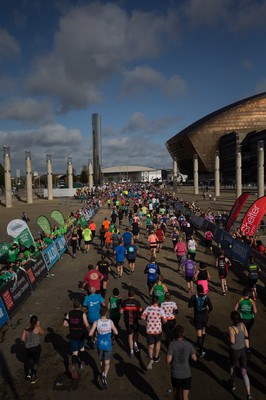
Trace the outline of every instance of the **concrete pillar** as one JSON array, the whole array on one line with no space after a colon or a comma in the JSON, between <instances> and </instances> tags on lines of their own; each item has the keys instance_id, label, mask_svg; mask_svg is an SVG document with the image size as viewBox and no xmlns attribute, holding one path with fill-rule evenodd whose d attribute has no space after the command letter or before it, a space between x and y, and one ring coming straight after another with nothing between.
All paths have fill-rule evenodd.
<instances>
[{"instance_id":1,"label":"concrete pillar","mask_svg":"<svg viewBox=\"0 0 266 400\"><path fill-rule=\"evenodd\" d=\"M217 149L215 157L215 197L219 197L220 195L220 163L219 152Z\"/></svg>"},{"instance_id":2,"label":"concrete pillar","mask_svg":"<svg viewBox=\"0 0 266 400\"><path fill-rule=\"evenodd\" d=\"M173 190L176 194L177 188L177 162L175 158L173 161Z\"/></svg>"},{"instance_id":3,"label":"concrete pillar","mask_svg":"<svg viewBox=\"0 0 266 400\"><path fill-rule=\"evenodd\" d=\"M68 157L67 162L67 167L68 183L68 187L69 189L73 189L73 172L72 157Z\"/></svg>"},{"instance_id":4,"label":"concrete pillar","mask_svg":"<svg viewBox=\"0 0 266 400\"><path fill-rule=\"evenodd\" d=\"M258 142L257 153L257 158L258 162L257 167L257 188L258 198L264 196L264 141L260 141Z\"/></svg>"},{"instance_id":5,"label":"concrete pillar","mask_svg":"<svg viewBox=\"0 0 266 400\"><path fill-rule=\"evenodd\" d=\"M198 155L196 154L194 154L194 194L197 195L199 194L199 186L198 169Z\"/></svg>"},{"instance_id":6,"label":"concrete pillar","mask_svg":"<svg viewBox=\"0 0 266 400\"><path fill-rule=\"evenodd\" d=\"M11 166L10 151L10 147L6 146L3 146L4 167L5 187L5 200L6 208L12 208L12 189L11 170Z\"/></svg>"},{"instance_id":7,"label":"concrete pillar","mask_svg":"<svg viewBox=\"0 0 266 400\"><path fill-rule=\"evenodd\" d=\"M27 152L26 150L25 154L25 158L26 176L26 180L27 198L27 202L28 204L32 204L33 203L32 180L32 175L31 156L31 152Z\"/></svg>"},{"instance_id":8,"label":"concrete pillar","mask_svg":"<svg viewBox=\"0 0 266 400\"><path fill-rule=\"evenodd\" d=\"M238 198L242 193L242 160L241 149L240 145L237 145L236 152L236 198Z\"/></svg>"},{"instance_id":9,"label":"concrete pillar","mask_svg":"<svg viewBox=\"0 0 266 400\"><path fill-rule=\"evenodd\" d=\"M52 172L52 157L51 155L47 155L47 182L48 196L48 200L53 200L53 189Z\"/></svg>"},{"instance_id":10,"label":"concrete pillar","mask_svg":"<svg viewBox=\"0 0 266 400\"><path fill-rule=\"evenodd\" d=\"M88 160L88 185L91 192L93 188L93 168L91 160Z\"/></svg>"}]
</instances>

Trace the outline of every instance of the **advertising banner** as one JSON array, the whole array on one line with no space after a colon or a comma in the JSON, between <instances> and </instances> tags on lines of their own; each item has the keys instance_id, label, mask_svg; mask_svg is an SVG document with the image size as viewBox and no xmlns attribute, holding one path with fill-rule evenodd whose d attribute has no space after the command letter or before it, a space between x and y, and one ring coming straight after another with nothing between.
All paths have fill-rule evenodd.
<instances>
[{"instance_id":1,"label":"advertising banner","mask_svg":"<svg viewBox=\"0 0 266 400\"><path fill-rule=\"evenodd\" d=\"M44 233L49 234L53 233L52 232L51 227L49 220L44 216L42 215L38 217L36 223L37 221L37 223L40 227Z\"/></svg>"},{"instance_id":2,"label":"advertising banner","mask_svg":"<svg viewBox=\"0 0 266 400\"><path fill-rule=\"evenodd\" d=\"M254 236L259 225L265 214L266 210L266 196L263 196L255 201L248 210L243 220L240 228L244 235L249 236Z\"/></svg>"},{"instance_id":3,"label":"advertising banner","mask_svg":"<svg viewBox=\"0 0 266 400\"><path fill-rule=\"evenodd\" d=\"M8 281L4 286L0 288L0 296L3 302L5 308L10 319L16 311L21 305L29 296L31 294L32 290L28 277L24 271L19 270L17 274L17 284L14 283L14 281Z\"/></svg>"},{"instance_id":4,"label":"advertising banner","mask_svg":"<svg viewBox=\"0 0 266 400\"><path fill-rule=\"evenodd\" d=\"M39 254L36 258L36 262L30 261L23 267L26 271L30 282L34 290L35 288L43 278L43 277L47 275L48 271L45 263L43 259L41 254Z\"/></svg>"},{"instance_id":5,"label":"advertising banner","mask_svg":"<svg viewBox=\"0 0 266 400\"><path fill-rule=\"evenodd\" d=\"M245 203L250 194L250 192L245 192L239 196L236 200L230 212L228 220L225 227L225 230L229 232L234 222L238 216L240 211Z\"/></svg>"},{"instance_id":6,"label":"advertising banner","mask_svg":"<svg viewBox=\"0 0 266 400\"><path fill-rule=\"evenodd\" d=\"M59 256L55 243L51 243L48 247L44 249L41 253L45 263L48 270L49 271L59 258Z\"/></svg>"},{"instance_id":7,"label":"advertising banner","mask_svg":"<svg viewBox=\"0 0 266 400\"><path fill-rule=\"evenodd\" d=\"M21 232L22 233L25 229L28 229L27 223L24 221L20 219L16 219L11 221L10 221L8 225L7 226L7 231L8 235L14 238L17 238Z\"/></svg>"},{"instance_id":8,"label":"advertising banner","mask_svg":"<svg viewBox=\"0 0 266 400\"><path fill-rule=\"evenodd\" d=\"M67 244L64 236L58 236L60 237L56 238L54 242L58 252L59 256L60 256L65 252L67 248Z\"/></svg>"},{"instance_id":9,"label":"advertising banner","mask_svg":"<svg viewBox=\"0 0 266 400\"><path fill-rule=\"evenodd\" d=\"M63 215L60 211L56 210L54 210L51 212L51 216L54 220L59 226L64 226L65 224L64 216Z\"/></svg>"},{"instance_id":10,"label":"advertising banner","mask_svg":"<svg viewBox=\"0 0 266 400\"><path fill-rule=\"evenodd\" d=\"M79 224L83 227L81 228L85 228L87 225L87 221L84 215L81 215L78 220L78 224Z\"/></svg>"},{"instance_id":11,"label":"advertising banner","mask_svg":"<svg viewBox=\"0 0 266 400\"><path fill-rule=\"evenodd\" d=\"M0 300L0 328L7 322L9 318L6 310L3 303L1 297Z\"/></svg>"}]
</instances>

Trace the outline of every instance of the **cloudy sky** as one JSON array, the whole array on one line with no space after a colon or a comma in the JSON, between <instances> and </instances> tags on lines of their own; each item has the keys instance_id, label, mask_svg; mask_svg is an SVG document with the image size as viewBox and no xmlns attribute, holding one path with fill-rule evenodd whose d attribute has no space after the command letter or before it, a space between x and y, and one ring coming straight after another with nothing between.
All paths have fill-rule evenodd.
<instances>
[{"instance_id":1,"label":"cloudy sky","mask_svg":"<svg viewBox=\"0 0 266 400\"><path fill-rule=\"evenodd\" d=\"M198 119L226 105L266 90L266 0L120 0L116 1L64 0L0 0L0 149L5 145L10 146L13 173L19 168L25 175L25 151L32 151L32 169L41 173L46 172L46 155L51 153L53 162L53 173L66 171L67 157L72 156L74 167L78 174L91 156L91 115L96 112L101 114L103 153L103 167L118 165L140 165L163 168L173 165L164 143L178 132Z\"/></svg>"}]
</instances>

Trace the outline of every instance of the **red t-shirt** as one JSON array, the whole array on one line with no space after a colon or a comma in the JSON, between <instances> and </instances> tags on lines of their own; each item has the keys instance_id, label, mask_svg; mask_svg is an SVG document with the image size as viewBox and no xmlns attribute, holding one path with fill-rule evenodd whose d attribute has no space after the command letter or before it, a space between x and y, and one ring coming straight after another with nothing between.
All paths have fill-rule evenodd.
<instances>
[{"instance_id":1,"label":"red t-shirt","mask_svg":"<svg viewBox=\"0 0 266 400\"><path fill-rule=\"evenodd\" d=\"M103 276L98 270L94 269L92 270L91 270L85 275L84 279L84 283L87 283L88 285L88 289L90 289L90 287L93 287L97 290L95 291L99 291L100 289L101 284L100 283L100 279L104 277Z\"/></svg>"}]
</instances>

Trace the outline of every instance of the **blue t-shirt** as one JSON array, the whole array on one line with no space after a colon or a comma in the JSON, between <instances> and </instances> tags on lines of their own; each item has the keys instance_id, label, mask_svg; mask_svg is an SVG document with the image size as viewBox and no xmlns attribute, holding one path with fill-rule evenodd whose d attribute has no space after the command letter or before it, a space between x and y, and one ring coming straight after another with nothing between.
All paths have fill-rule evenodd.
<instances>
[{"instance_id":1,"label":"blue t-shirt","mask_svg":"<svg viewBox=\"0 0 266 400\"><path fill-rule=\"evenodd\" d=\"M124 246L117 246L115 249L116 257L116 261L119 262L123 262L125 261L126 249Z\"/></svg>"},{"instance_id":2,"label":"blue t-shirt","mask_svg":"<svg viewBox=\"0 0 266 400\"><path fill-rule=\"evenodd\" d=\"M137 251L137 246L133 244L131 244L126 247L127 251L127 258L128 260L132 260L136 259Z\"/></svg>"},{"instance_id":3,"label":"blue t-shirt","mask_svg":"<svg viewBox=\"0 0 266 400\"><path fill-rule=\"evenodd\" d=\"M127 244L129 244L131 243L132 234L129 232L125 232L122 236L125 246Z\"/></svg>"},{"instance_id":4,"label":"blue t-shirt","mask_svg":"<svg viewBox=\"0 0 266 400\"><path fill-rule=\"evenodd\" d=\"M100 313L101 305L104 301L103 297L99 294L97 294L95 293L85 297L85 299L83 305L85 307L87 307L88 311L88 321L91 323L95 322L96 320L100 319Z\"/></svg>"}]
</instances>

